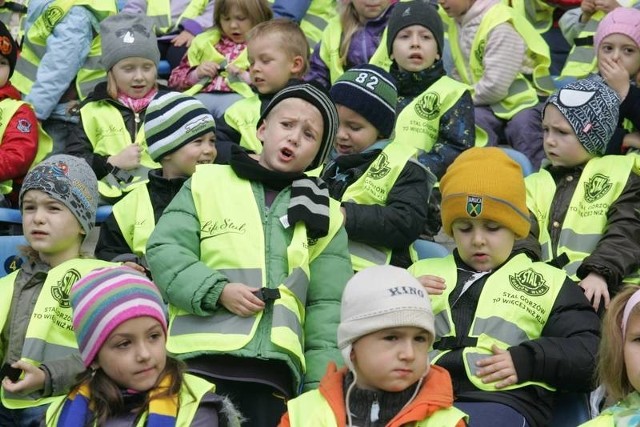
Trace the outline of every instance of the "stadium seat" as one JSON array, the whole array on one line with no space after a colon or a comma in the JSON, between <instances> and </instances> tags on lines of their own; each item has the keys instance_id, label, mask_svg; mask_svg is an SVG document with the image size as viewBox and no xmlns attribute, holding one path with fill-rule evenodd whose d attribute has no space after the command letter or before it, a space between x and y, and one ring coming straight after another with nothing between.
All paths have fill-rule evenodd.
<instances>
[{"instance_id":1,"label":"stadium seat","mask_svg":"<svg viewBox=\"0 0 640 427\"><path fill-rule=\"evenodd\" d=\"M105 221L107 217L111 214L113 207L112 205L103 205L98 207L96 214L96 225L99 225Z\"/></svg>"},{"instance_id":2,"label":"stadium seat","mask_svg":"<svg viewBox=\"0 0 640 427\"><path fill-rule=\"evenodd\" d=\"M584 423L590 419L590 414L588 396L583 393L563 393L559 392L556 395L552 417L549 427L575 427Z\"/></svg>"},{"instance_id":3,"label":"stadium seat","mask_svg":"<svg viewBox=\"0 0 640 427\"><path fill-rule=\"evenodd\" d=\"M20 268L23 261L20 252L20 247L28 244L23 235L0 235L0 278ZM19 209L0 208L0 223L9 224L21 225L22 221Z\"/></svg>"},{"instance_id":4,"label":"stadium seat","mask_svg":"<svg viewBox=\"0 0 640 427\"><path fill-rule=\"evenodd\" d=\"M414 242L413 246L417 253L418 259L433 258L440 258L449 255L449 250L444 246L438 243L426 240L419 239Z\"/></svg>"},{"instance_id":5,"label":"stadium seat","mask_svg":"<svg viewBox=\"0 0 640 427\"><path fill-rule=\"evenodd\" d=\"M526 155L512 148L506 147L499 147L522 167L523 174L525 177L536 171L530 161Z\"/></svg>"},{"instance_id":6,"label":"stadium seat","mask_svg":"<svg viewBox=\"0 0 640 427\"><path fill-rule=\"evenodd\" d=\"M171 72L171 68L170 63L166 60L161 60L158 65L158 76L160 77L164 77L166 78L170 76Z\"/></svg>"}]
</instances>

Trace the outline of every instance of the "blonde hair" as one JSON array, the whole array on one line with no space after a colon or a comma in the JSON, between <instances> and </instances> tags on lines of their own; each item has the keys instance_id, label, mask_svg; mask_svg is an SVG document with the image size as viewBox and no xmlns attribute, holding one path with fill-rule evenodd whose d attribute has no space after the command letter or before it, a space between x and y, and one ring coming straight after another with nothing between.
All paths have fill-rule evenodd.
<instances>
[{"instance_id":1,"label":"blonde hair","mask_svg":"<svg viewBox=\"0 0 640 427\"><path fill-rule=\"evenodd\" d=\"M287 54L288 58L292 59L299 55L303 60L303 69L293 77L300 77L307 73L309 62L309 55L310 49L305 35L298 24L290 19L282 18L275 19L263 22L257 25L250 30L246 38L248 42L254 38L259 38L266 37L270 35L277 36L280 42L277 46Z\"/></svg>"},{"instance_id":2,"label":"blonde hair","mask_svg":"<svg viewBox=\"0 0 640 427\"><path fill-rule=\"evenodd\" d=\"M339 56L340 62L343 67L347 64L347 57L350 44L354 35L362 26L361 19L351 1L346 2L348 3L342 5L340 16L340 21L342 29L342 35L339 50Z\"/></svg>"},{"instance_id":3,"label":"blonde hair","mask_svg":"<svg viewBox=\"0 0 640 427\"><path fill-rule=\"evenodd\" d=\"M605 314L602 326L602 334L599 351L597 373L599 383L604 385L611 398L616 401L623 398L634 389L627 375L623 352L624 340L621 322L626 304L634 293L640 290L640 286L632 285L627 285L613 298ZM640 316L640 303L631 310L630 318Z\"/></svg>"},{"instance_id":4,"label":"blonde hair","mask_svg":"<svg viewBox=\"0 0 640 427\"><path fill-rule=\"evenodd\" d=\"M273 15L271 9L267 0L216 0L214 6L214 23L217 28L221 30L221 21L222 15L228 14L233 6L237 6L243 14L247 16L251 23L252 27L262 22L270 20Z\"/></svg>"}]
</instances>

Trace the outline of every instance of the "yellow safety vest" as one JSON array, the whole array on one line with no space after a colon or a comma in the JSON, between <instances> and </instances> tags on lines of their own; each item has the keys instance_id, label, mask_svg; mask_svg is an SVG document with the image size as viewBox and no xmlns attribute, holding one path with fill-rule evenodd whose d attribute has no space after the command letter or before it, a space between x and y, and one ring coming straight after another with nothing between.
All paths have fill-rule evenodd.
<instances>
[{"instance_id":1,"label":"yellow safety vest","mask_svg":"<svg viewBox=\"0 0 640 427\"><path fill-rule=\"evenodd\" d=\"M562 268L572 279L578 280L576 273L584 258L590 255L597 245L607 228L607 214L611 206L621 194L631 173L640 173L640 164L638 156L632 154L627 156L609 155L591 159L585 166L570 202L563 224L551 224L556 228L561 227L557 248L553 248L549 231L549 217L556 187L555 182L547 170L543 169L525 178L527 193L527 206L537 219L540 231L539 241L542 249L542 261L549 261L564 253L569 257L569 263Z\"/></svg>"},{"instance_id":2,"label":"yellow safety vest","mask_svg":"<svg viewBox=\"0 0 640 427\"><path fill-rule=\"evenodd\" d=\"M196 414L203 396L208 392L215 392L215 385L203 379L193 375L184 373L183 382L178 398L179 404L175 426L190 426ZM62 408L67 399L66 395L55 399L48 409L46 415L46 426L56 426L62 412ZM147 425L148 411L139 417L136 427L144 427Z\"/></svg>"},{"instance_id":3,"label":"yellow safety vest","mask_svg":"<svg viewBox=\"0 0 640 427\"><path fill-rule=\"evenodd\" d=\"M323 32L327 26L328 22L337 15L338 6L336 0L311 0L310 4L304 16L300 22L300 26L306 37L310 48L312 51L316 44L321 40ZM274 3L274 0L269 0L270 5Z\"/></svg>"},{"instance_id":4,"label":"yellow safety vest","mask_svg":"<svg viewBox=\"0 0 640 427\"><path fill-rule=\"evenodd\" d=\"M488 277L480 296L469 333L468 338L477 338L476 345L463 348L463 360L469 380L479 389L487 391L498 391L493 383L485 384L476 374L477 369L476 362L493 354L491 349L493 345L505 350L526 341L536 339L540 337L559 292L566 278L566 274L561 270L541 262L532 262L525 254L518 254ZM433 312L435 317L436 337L434 345L445 337L456 337L455 323L453 323L449 297L455 286L451 285L446 288L442 295L430 295ZM453 255L445 257L420 260L408 269L416 277L427 274L443 277L446 283L457 284L457 269ZM554 391L553 387L541 382L528 381L500 389L500 391L535 385ZM431 350L430 355L431 363L436 363L441 356L451 350Z\"/></svg>"},{"instance_id":5,"label":"yellow safety vest","mask_svg":"<svg viewBox=\"0 0 640 427\"><path fill-rule=\"evenodd\" d=\"M108 101L94 101L84 105L80 110L84 130L93 147L94 154L107 156L116 154L133 143L121 113ZM128 183L118 181L113 175L109 174L97 182L100 195L109 199L115 199L148 181L148 170L160 168L161 165L153 161L149 154L144 133L144 128L139 122L135 142L143 148L139 168L127 171L134 178Z\"/></svg>"},{"instance_id":6,"label":"yellow safety vest","mask_svg":"<svg viewBox=\"0 0 640 427\"><path fill-rule=\"evenodd\" d=\"M580 425L579 427L615 427L615 421L612 414L606 414L604 415L600 415Z\"/></svg>"},{"instance_id":7,"label":"yellow safety vest","mask_svg":"<svg viewBox=\"0 0 640 427\"><path fill-rule=\"evenodd\" d=\"M124 238L132 252L139 257L143 257L146 252L146 245L149 238L155 227L155 221L154 212L147 185L140 185L132 190L122 199L115 204L112 211L117 223Z\"/></svg>"},{"instance_id":8,"label":"yellow safety vest","mask_svg":"<svg viewBox=\"0 0 640 427\"><path fill-rule=\"evenodd\" d=\"M215 46L222 37L220 30L216 28L212 28L196 36L193 40L187 52L189 63L191 67L195 67L206 61L211 61L220 64L227 61L225 56L216 50ZM253 96L254 94L250 86L238 77L234 75L229 75L228 71L224 71L219 74L224 77L226 83L232 90L246 98ZM229 63L234 65L240 69L245 70L249 70L249 65L246 47L234 60ZM203 78L202 80L183 93L190 95L195 95L207 86L210 82Z\"/></svg>"},{"instance_id":9,"label":"yellow safety vest","mask_svg":"<svg viewBox=\"0 0 640 427\"><path fill-rule=\"evenodd\" d=\"M155 27L155 31L158 36L170 33L177 30L180 24L183 19L193 19L203 14L208 4L208 0L191 0L177 20L173 21L171 11L170 0L153 0L147 2L147 6L146 15L152 20Z\"/></svg>"},{"instance_id":10,"label":"yellow safety vest","mask_svg":"<svg viewBox=\"0 0 640 427\"><path fill-rule=\"evenodd\" d=\"M340 201L351 202L364 205L386 205L387 198L397 179L408 162L413 162L422 167L415 159L417 153L416 149L403 144L389 143L371 164L362 176L347 188ZM364 243L349 239L349 250L354 271L359 271L369 266L389 264L392 253L391 249L385 247L368 245ZM417 258L412 253L412 259ZM425 187L425 191L430 190Z\"/></svg>"},{"instance_id":11,"label":"yellow safety vest","mask_svg":"<svg viewBox=\"0 0 640 427\"><path fill-rule=\"evenodd\" d=\"M527 19L539 33L544 33L550 29L553 22L553 15L555 7L548 4L543 1L537 0L502 0L503 4L510 6Z\"/></svg>"},{"instance_id":12,"label":"yellow safety vest","mask_svg":"<svg viewBox=\"0 0 640 427\"><path fill-rule=\"evenodd\" d=\"M230 282L240 282L257 289L265 287L279 290L280 298L255 315L245 318L235 315L220 307L215 314L205 317L194 315L169 304L170 321L167 350L176 355L211 353L226 353L241 350L252 341L263 318L261 329L270 328L270 332L262 332L272 343L290 356L295 365L290 367L297 377L305 371L304 336L305 307L310 277L309 264L322 253L342 226L342 217L338 203L332 199L330 206L330 228L327 236L318 239L308 240L305 226L301 221L294 225L292 239L287 249L288 275L281 283L267 282L267 247L261 209L256 202L251 182L238 177L229 166L215 165L198 165L191 179L192 193L200 227L200 260L209 267L224 274ZM220 200L233 200L233 203L220 203ZM221 185L211 186L212 182L225 183Z\"/></svg>"},{"instance_id":13,"label":"yellow safety vest","mask_svg":"<svg viewBox=\"0 0 640 427\"><path fill-rule=\"evenodd\" d=\"M38 366L47 361L62 359L74 354L79 354L72 322L72 312L69 300L69 292L73 284L82 277L94 269L117 265L109 262L93 259L72 259L53 268L47 273L47 277L38 296L27 330L21 357L23 361ZM12 409L32 407L50 403L55 397L37 398L35 394L23 396L18 394L13 394L2 388L1 395L4 406ZM7 290L0 306L0 331L4 328L11 304L11 297L15 280L18 274L19 270L0 279L0 288Z\"/></svg>"},{"instance_id":14,"label":"yellow safety vest","mask_svg":"<svg viewBox=\"0 0 640 427\"><path fill-rule=\"evenodd\" d=\"M239 101L230 106L225 112L224 117L226 123L232 128L239 132L241 136L240 145L258 154L262 152L263 145L257 136L257 126L260 116L261 101L257 94L250 97Z\"/></svg>"},{"instance_id":15,"label":"yellow safety vest","mask_svg":"<svg viewBox=\"0 0 640 427\"><path fill-rule=\"evenodd\" d=\"M4 140L3 136L10 121L12 119L16 112L26 102L7 98L6 98L0 102L0 144ZM31 169L43 160L52 150L53 143L50 137L43 129L39 121L31 125L36 125L38 129L38 145L35 158L28 169ZM0 194L9 194L12 190L13 180L7 180L0 183Z\"/></svg>"},{"instance_id":16,"label":"yellow safety vest","mask_svg":"<svg viewBox=\"0 0 640 427\"><path fill-rule=\"evenodd\" d=\"M511 8L499 3L492 7L483 18L477 31L472 45L469 60L470 75L468 75L465 60L460 49L456 25L448 25L448 37L455 66L463 82L471 86L475 85L482 77L484 73L483 58L487 39L491 30L499 24L510 23L527 44L527 56L531 58L534 63L533 74L533 84L520 72L510 87L507 95L502 101L489 105L496 116L508 120L523 109L535 106L539 102L536 89L546 94L553 93L555 87L549 73L550 58L549 47L541 36L525 18Z\"/></svg>"},{"instance_id":17,"label":"yellow safety vest","mask_svg":"<svg viewBox=\"0 0 640 427\"><path fill-rule=\"evenodd\" d=\"M331 407L322 394L317 389L306 392L287 402L287 409L291 427L305 427L311 425L321 427L337 427L336 416ZM411 426L418 427L439 427L456 426L459 421L468 418L465 413L454 407L450 407L437 410L431 414L428 418L411 424Z\"/></svg>"},{"instance_id":18,"label":"yellow safety vest","mask_svg":"<svg viewBox=\"0 0 640 427\"><path fill-rule=\"evenodd\" d=\"M33 24L25 36L21 52L18 58L11 82L22 94L29 94L37 76L37 71L41 61L47 49L46 42L56 25L68 12L71 7L80 6L87 8L100 22L108 16L117 14L116 2L112 0L56 0L48 6L45 12ZM88 56L76 76L76 87L80 100L84 99L88 94L92 92L96 84L106 79L106 72L100 63L101 51L100 35L96 35L92 41Z\"/></svg>"}]
</instances>

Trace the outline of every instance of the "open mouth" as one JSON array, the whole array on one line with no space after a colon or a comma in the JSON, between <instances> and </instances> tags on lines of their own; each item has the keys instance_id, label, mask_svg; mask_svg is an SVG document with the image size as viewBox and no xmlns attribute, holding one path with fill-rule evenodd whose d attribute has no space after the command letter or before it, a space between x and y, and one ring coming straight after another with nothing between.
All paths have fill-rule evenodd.
<instances>
[{"instance_id":1,"label":"open mouth","mask_svg":"<svg viewBox=\"0 0 640 427\"><path fill-rule=\"evenodd\" d=\"M292 159L293 157L293 151L287 148L283 148L281 151L281 155L287 160Z\"/></svg>"}]
</instances>

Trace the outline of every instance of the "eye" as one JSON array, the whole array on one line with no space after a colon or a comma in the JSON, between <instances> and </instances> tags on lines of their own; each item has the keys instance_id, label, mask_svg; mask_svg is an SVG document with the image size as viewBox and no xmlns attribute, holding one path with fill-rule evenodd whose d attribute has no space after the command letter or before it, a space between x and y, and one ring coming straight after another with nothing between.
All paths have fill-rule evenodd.
<instances>
[{"instance_id":1,"label":"eye","mask_svg":"<svg viewBox=\"0 0 640 427\"><path fill-rule=\"evenodd\" d=\"M494 232L499 230L503 227L502 226L496 223L497 224L490 223L492 224L486 224L486 229L491 232Z\"/></svg>"},{"instance_id":2,"label":"eye","mask_svg":"<svg viewBox=\"0 0 640 427\"><path fill-rule=\"evenodd\" d=\"M348 128L353 131L356 132L362 129L362 127L354 124L350 124L349 126L348 124Z\"/></svg>"},{"instance_id":3,"label":"eye","mask_svg":"<svg viewBox=\"0 0 640 427\"><path fill-rule=\"evenodd\" d=\"M158 340L162 338L162 334L160 332L156 332L154 333L153 333L149 336L150 340L154 341Z\"/></svg>"},{"instance_id":4,"label":"eye","mask_svg":"<svg viewBox=\"0 0 640 427\"><path fill-rule=\"evenodd\" d=\"M119 349L126 349L132 343L128 340L123 340L125 341L120 341L116 343L115 347Z\"/></svg>"},{"instance_id":5,"label":"eye","mask_svg":"<svg viewBox=\"0 0 640 427\"><path fill-rule=\"evenodd\" d=\"M22 208L23 212L30 212L34 210L35 210L35 206L30 204L24 204L23 202L23 206Z\"/></svg>"},{"instance_id":6,"label":"eye","mask_svg":"<svg viewBox=\"0 0 640 427\"><path fill-rule=\"evenodd\" d=\"M427 342L428 339L426 335L419 335L414 338L414 339L416 342L423 343Z\"/></svg>"},{"instance_id":7,"label":"eye","mask_svg":"<svg viewBox=\"0 0 640 427\"><path fill-rule=\"evenodd\" d=\"M288 129L292 127L292 123L288 121L281 121L281 125L285 128Z\"/></svg>"},{"instance_id":8,"label":"eye","mask_svg":"<svg viewBox=\"0 0 640 427\"><path fill-rule=\"evenodd\" d=\"M392 334L388 334L383 337L383 340L388 341L394 341L398 339L398 337L396 335Z\"/></svg>"}]
</instances>

